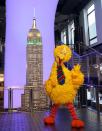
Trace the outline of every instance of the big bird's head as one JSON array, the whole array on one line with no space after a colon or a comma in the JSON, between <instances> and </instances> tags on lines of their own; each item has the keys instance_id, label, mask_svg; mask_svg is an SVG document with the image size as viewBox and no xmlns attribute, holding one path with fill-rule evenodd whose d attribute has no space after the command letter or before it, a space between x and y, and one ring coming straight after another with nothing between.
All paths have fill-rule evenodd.
<instances>
[{"instance_id":1,"label":"big bird's head","mask_svg":"<svg viewBox=\"0 0 102 131\"><path fill-rule=\"evenodd\" d=\"M55 48L54 53L54 55L55 59L58 64L63 63L69 61L72 55L72 52L70 48L66 45L59 45Z\"/></svg>"}]
</instances>

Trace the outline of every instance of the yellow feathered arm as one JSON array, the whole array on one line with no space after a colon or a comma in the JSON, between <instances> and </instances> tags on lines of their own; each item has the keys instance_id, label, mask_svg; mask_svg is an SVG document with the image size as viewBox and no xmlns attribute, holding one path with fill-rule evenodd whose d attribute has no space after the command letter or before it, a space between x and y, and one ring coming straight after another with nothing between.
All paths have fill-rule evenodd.
<instances>
[{"instance_id":1,"label":"yellow feathered arm","mask_svg":"<svg viewBox=\"0 0 102 131\"><path fill-rule=\"evenodd\" d=\"M56 67L57 69L57 64L58 63L54 62L52 67L49 79L45 82L45 88L48 95L50 95L51 92L54 87L58 84L57 79L56 75L57 77Z\"/></svg>"},{"instance_id":2,"label":"yellow feathered arm","mask_svg":"<svg viewBox=\"0 0 102 131\"><path fill-rule=\"evenodd\" d=\"M45 87L47 95L50 96L52 89L52 85L50 79L45 82Z\"/></svg>"},{"instance_id":3,"label":"yellow feathered arm","mask_svg":"<svg viewBox=\"0 0 102 131\"><path fill-rule=\"evenodd\" d=\"M76 65L75 65L71 72L72 80L73 85L75 89L79 89L80 87L84 82L84 76L80 69L80 65L78 64Z\"/></svg>"}]
</instances>

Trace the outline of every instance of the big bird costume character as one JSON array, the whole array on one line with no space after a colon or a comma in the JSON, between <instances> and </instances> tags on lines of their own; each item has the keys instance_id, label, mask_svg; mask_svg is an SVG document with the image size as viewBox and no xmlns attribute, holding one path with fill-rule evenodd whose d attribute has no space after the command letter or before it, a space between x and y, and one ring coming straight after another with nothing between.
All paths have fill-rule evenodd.
<instances>
[{"instance_id":1,"label":"big bird costume character","mask_svg":"<svg viewBox=\"0 0 102 131\"><path fill-rule=\"evenodd\" d=\"M55 117L59 106L65 104L71 115L72 119L71 126L74 127L84 127L84 123L81 119L80 121L79 119L74 108L73 102L78 90L83 83L84 81L84 76L80 69L80 65L75 65L71 71L66 68L64 64L64 62L68 62L70 59L72 55L71 49L68 46L64 45L60 45L55 48L54 53L55 60L53 64L51 72L49 78L45 83L45 89L47 94L53 102L54 103L51 109L50 114L50 115L44 118L44 123L47 124L54 124L55 122Z\"/></svg>"}]
</instances>

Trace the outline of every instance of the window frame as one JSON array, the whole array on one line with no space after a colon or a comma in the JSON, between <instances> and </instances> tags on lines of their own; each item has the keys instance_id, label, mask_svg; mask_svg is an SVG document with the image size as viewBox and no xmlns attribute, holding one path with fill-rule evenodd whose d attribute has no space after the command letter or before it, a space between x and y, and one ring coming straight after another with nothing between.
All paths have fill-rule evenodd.
<instances>
[{"instance_id":1,"label":"window frame","mask_svg":"<svg viewBox=\"0 0 102 131\"><path fill-rule=\"evenodd\" d=\"M90 39L90 34L89 27L88 16L93 12L95 12L95 7L94 3L92 3L89 5L88 6L86 10L87 14L86 12L87 17L87 21L88 31L88 38L89 46L91 46L95 44L96 42L92 44L90 44L93 39L94 41L97 37L97 30L96 32L96 36ZM94 5L94 9L89 13L88 14L88 9L93 5ZM95 20L96 22L96 18L95 16ZM95 25L96 27L96 24Z\"/></svg>"}]
</instances>

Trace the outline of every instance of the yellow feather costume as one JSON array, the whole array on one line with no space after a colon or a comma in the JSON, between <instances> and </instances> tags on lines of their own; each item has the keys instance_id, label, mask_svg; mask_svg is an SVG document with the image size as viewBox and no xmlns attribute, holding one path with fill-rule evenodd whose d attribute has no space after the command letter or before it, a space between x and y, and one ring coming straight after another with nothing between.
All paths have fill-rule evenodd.
<instances>
[{"instance_id":1,"label":"yellow feather costume","mask_svg":"<svg viewBox=\"0 0 102 131\"><path fill-rule=\"evenodd\" d=\"M70 102L74 102L73 101L77 93L77 91L82 84L83 84L84 80L84 76L82 72L80 70L80 66L79 64L74 66L74 67L71 71L66 68L64 64L64 62L65 62L69 61L72 55L72 53L69 47L65 45L60 45L62 46L57 46L54 51L55 62L53 64L49 79L45 82L45 88L48 95L52 101L56 104L65 104ZM65 78L65 83L62 85L59 84L57 78L57 64L59 63L59 59L61 60L61 64L63 72L64 72Z\"/></svg>"}]
</instances>

